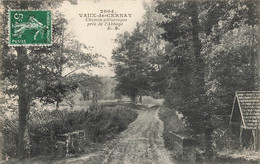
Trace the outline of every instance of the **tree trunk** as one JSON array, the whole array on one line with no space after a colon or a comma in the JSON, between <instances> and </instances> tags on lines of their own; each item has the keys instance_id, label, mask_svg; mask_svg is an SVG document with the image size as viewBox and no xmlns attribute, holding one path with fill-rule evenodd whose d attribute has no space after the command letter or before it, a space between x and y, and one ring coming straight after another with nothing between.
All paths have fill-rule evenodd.
<instances>
[{"instance_id":1,"label":"tree trunk","mask_svg":"<svg viewBox=\"0 0 260 164\"><path fill-rule=\"evenodd\" d=\"M85 92L81 95L83 96L83 100L86 101L87 99L87 93Z\"/></svg>"},{"instance_id":2,"label":"tree trunk","mask_svg":"<svg viewBox=\"0 0 260 164\"><path fill-rule=\"evenodd\" d=\"M95 103L97 103L97 91L95 89L92 94L93 96L92 102Z\"/></svg>"},{"instance_id":3,"label":"tree trunk","mask_svg":"<svg viewBox=\"0 0 260 164\"><path fill-rule=\"evenodd\" d=\"M86 101L89 100L90 100L90 96L89 93L90 95L89 90L86 95Z\"/></svg>"},{"instance_id":4,"label":"tree trunk","mask_svg":"<svg viewBox=\"0 0 260 164\"><path fill-rule=\"evenodd\" d=\"M142 105L142 95L140 95L139 101Z\"/></svg>"},{"instance_id":5,"label":"tree trunk","mask_svg":"<svg viewBox=\"0 0 260 164\"><path fill-rule=\"evenodd\" d=\"M211 125L207 125L209 126L205 129L205 135L206 145L205 150L206 148L206 157L209 163L213 158L214 153L213 150L213 140L212 142L213 127Z\"/></svg>"},{"instance_id":6,"label":"tree trunk","mask_svg":"<svg viewBox=\"0 0 260 164\"><path fill-rule=\"evenodd\" d=\"M26 73L28 57L27 56L27 49L24 47L16 47L17 55L17 62L18 76L17 80L18 94L19 99L18 100L19 119L18 132L18 149L17 147L18 153L18 158L22 160L25 156L25 142L24 138L26 129L27 119L27 115L29 111L30 103L29 93L28 92L25 85L26 83ZM20 4L20 9L28 9L28 1L21 1Z\"/></svg>"},{"instance_id":7,"label":"tree trunk","mask_svg":"<svg viewBox=\"0 0 260 164\"><path fill-rule=\"evenodd\" d=\"M57 101L56 104L56 110L59 110L59 103L61 102Z\"/></svg>"},{"instance_id":8,"label":"tree trunk","mask_svg":"<svg viewBox=\"0 0 260 164\"><path fill-rule=\"evenodd\" d=\"M194 71L194 75L196 76L194 84L197 86L194 86L195 91L194 95L200 95L199 99L200 101L202 97L201 96L205 94L205 65L204 60L201 54L202 43L201 42L199 38L200 27L199 23L198 14L198 2L190 2L190 7L189 5L192 27L192 39L194 50L194 59L195 63L194 64L195 66Z\"/></svg>"},{"instance_id":9,"label":"tree trunk","mask_svg":"<svg viewBox=\"0 0 260 164\"><path fill-rule=\"evenodd\" d=\"M95 99L96 97L95 101L97 104L98 100L98 92L95 93Z\"/></svg>"},{"instance_id":10,"label":"tree trunk","mask_svg":"<svg viewBox=\"0 0 260 164\"><path fill-rule=\"evenodd\" d=\"M135 96L130 96L130 98L133 104L135 104Z\"/></svg>"},{"instance_id":11,"label":"tree trunk","mask_svg":"<svg viewBox=\"0 0 260 164\"><path fill-rule=\"evenodd\" d=\"M190 2L190 7L189 5L191 19L192 29L192 39L194 50L194 62L195 60L194 67L195 65L194 72L194 87L193 85L194 90L193 94L199 99L198 104L199 102L198 106L201 107L202 111L201 110L202 117L204 117L206 123L204 131L206 143L206 155L208 160L210 161L213 157L213 151L212 138L213 128L211 125L211 120L210 118L212 114L211 114L209 110L207 110L208 106L207 103L207 99L205 87L205 62L201 54L202 43L201 42L199 38L200 26L198 16L198 2L193 1L195 2Z\"/></svg>"},{"instance_id":12,"label":"tree trunk","mask_svg":"<svg viewBox=\"0 0 260 164\"><path fill-rule=\"evenodd\" d=\"M25 85L26 83L26 71L28 58L27 55L27 51L25 47L17 47L16 49L17 53L17 57L18 77L18 96L19 98L18 103L19 113L18 140L18 157L19 159L23 159L25 156L25 144L24 137L26 128L27 120L27 115L29 111L30 105L30 99L29 94L27 90Z\"/></svg>"}]
</instances>

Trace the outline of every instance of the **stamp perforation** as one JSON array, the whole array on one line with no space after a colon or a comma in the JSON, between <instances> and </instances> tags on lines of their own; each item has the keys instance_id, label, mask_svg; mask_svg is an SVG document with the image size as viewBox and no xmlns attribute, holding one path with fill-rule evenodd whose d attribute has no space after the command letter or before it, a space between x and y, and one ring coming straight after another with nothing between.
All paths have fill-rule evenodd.
<instances>
[{"instance_id":1,"label":"stamp perforation","mask_svg":"<svg viewBox=\"0 0 260 164\"><path fill-rule=\"evenodd\" d=\"M38 47L47 46L51 46L53 43L52 37L53 31L52 16L53 18L52 14L52 10L32 10L28 9L30 10L20 9L11 9L11 7L8 11L8 46L19 47L23 46L27 47L32 46L40 46ZM28 43L24 44L18 43L19 44L11 43L11 19L10 21L11 12L16 12L14 11L20 12L24 12L22 11L28 12L32 12L30 11L34 12L37 11L46 12L50 12L50 30L49 28L50 34L50 43L31 43L33 44Z\"/></svg>"}]
</instances>

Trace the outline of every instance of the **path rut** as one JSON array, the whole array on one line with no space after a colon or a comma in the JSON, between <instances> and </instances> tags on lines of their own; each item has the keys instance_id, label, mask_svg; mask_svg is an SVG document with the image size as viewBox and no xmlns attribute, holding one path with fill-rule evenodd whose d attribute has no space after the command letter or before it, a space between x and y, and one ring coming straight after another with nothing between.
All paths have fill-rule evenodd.
<instances>
[{"instance_id":1,"label":"path rut","mask_svg":"<svg viewBox=\"0 0 260 164\"><path fill-rule=\"evenodd\" d=\"M121 133L119 137L106 145L103 151L102 151L94 158L79 157L78 159L74 159L72 163L91 163L114 164L169 164L173 163L170 157L169 153L164 147L164 141L162 136L163 132L163 122L160 120L158 115L159 109L154 107L149 108L147 107L143 109L138 111L139 114L136 120L129 125L128 129ZM72 161L63 161L66 163L71 163Z\"/></svg>"}]
</instances>

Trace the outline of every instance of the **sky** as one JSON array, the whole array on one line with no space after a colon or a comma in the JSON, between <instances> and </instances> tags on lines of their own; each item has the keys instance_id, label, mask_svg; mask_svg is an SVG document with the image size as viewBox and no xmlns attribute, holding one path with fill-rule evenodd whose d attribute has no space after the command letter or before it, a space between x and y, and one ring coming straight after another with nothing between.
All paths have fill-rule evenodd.
<instances>
[{"instance_id":1,"label":"sky","mask_svg":"<svg viewBox=\"0 0 260 164\"><path fill-rule=\"evenodd\" d=\"M79 41L89 46L93 47L92 51L100 54L106 57L108 62L111 62L112 50L117 46L112 39L116 38L117 34L122 33L126 31L132 31L135 27L137 22L142 22L142 17L144 13L143 4L143 0L99 0L101 1L96 0L96 2L93 0L78 0L78 5L72 5L67 1L64 2L59 10L64 14L68 21L69 31L72 32ZM132 14L131 17L128 17L128 20L123 23L119 30L107 30L107 26L88 26L89 21L85 21L86 17L80 17L80 14L87 14L94 13L99 14L101 10L113 10L118 14ZM98 69L96 68L92 69L93 73L98 75L105 76L115 76L113 71L106 63L106 67L102 69Z\"/></svg>"}]
</instances>

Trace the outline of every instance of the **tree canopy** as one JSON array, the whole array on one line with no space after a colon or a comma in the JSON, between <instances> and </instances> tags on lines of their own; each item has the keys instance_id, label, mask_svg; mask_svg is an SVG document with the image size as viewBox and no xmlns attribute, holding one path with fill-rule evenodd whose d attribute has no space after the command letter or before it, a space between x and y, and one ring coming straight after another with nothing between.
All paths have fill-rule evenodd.
<instances>
[{"instance_id":1,"label":"tree canopy","mask_svg":"<svg viewBox=\"0 0 260 164\"><path fill-rule=\"evenodd\" d=\"M4 92L10 94L18 95L19 119L19 134L18 155L21 159L25 157L24 144L24 136L31 103L34 99L40 99L46 103L61 102L63 98L77 87L77 84L68 77L78 70L83 69L89 70L90 67L95 66L100 66L102 63L98 61L100 55L87 52L88 47L79 42L66 31L67 27L67 22L63 15L53 9L52 16L53 31L52 38L52 45L42 47L34 46L22 47L24 46L16 47L8 46L8 9L46 9L59 7L62 1L43 1L39 2L33 1L3 1L4 12L2 16L3 20L1 35L2 50L1 55L1 76L2 82L7 82L11 85L5 88Z\"/></svg>"},{"instance_id":2,"label":"tree canopy","mask_svg":"<svg viewBox=\"0 0 260 164\"><path fill-rule=\"evenodd\" d=\"M202 134L206 137L206 151L209 158L212 157L212 144L211 137L214 129L218 128L218 124L213 123L216 118L221 115L230 115L234 92L240 90L259 90L259 55L257 49L257 22L256 9L257 5L256 1L204 1L200 2L190 1L171 1L163 0L161 1L153 1L149 4L144 5L146 11L143 21L137 25L133 32L126 32L118 36L116 42L118 46L113 52L113 57L115 69L116 77L119 82L117 89L125 95L133 97L139 94L157 92L164 96L166 106L177 110L183 114L183 118L191 135Z\"/></svg>"}]
</instances>

